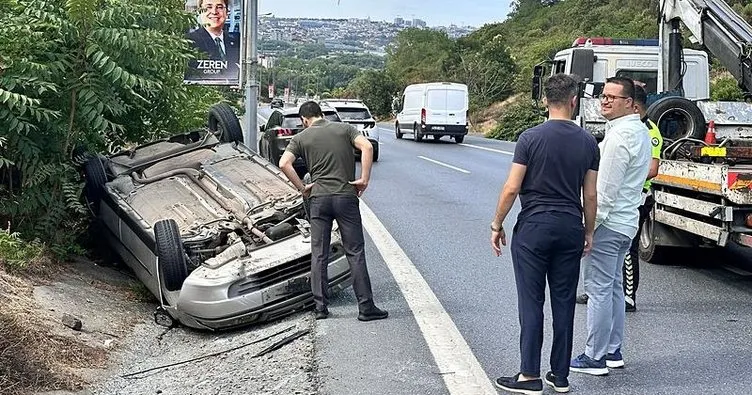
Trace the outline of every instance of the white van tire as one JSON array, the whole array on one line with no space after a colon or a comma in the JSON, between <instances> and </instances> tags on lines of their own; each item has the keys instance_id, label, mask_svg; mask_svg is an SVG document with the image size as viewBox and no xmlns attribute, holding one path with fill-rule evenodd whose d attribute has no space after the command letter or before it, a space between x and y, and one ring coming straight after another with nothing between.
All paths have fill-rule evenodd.
<instances>
[{"instance_id":1,"label":"white van tire","mask_svg":"<svg viewBox=\"0 0 752 395\"><path fill-rule=\"evenodd\" d=\"M403 134L401 131L399 123L395 123L395 135L397 139L402 139L403 135Z\"/></svg>"},{"instance_id":2,"label":"white van tire","mask_svg":"<svg viewBox=\"0 0 752 395\"><path fill-rule=\"evenodd\" d=\"M457 144L463 143L465 135L458 135L454 137L454 138Z\"/></svg>"},{"instance_id":3,"label":"white van tire","mask_svg":"<svg viewBox=\"0 0 752 395\"><path fill-rule=\"evenodd\" d=\"M416 123L413 128L413 133L414 141L416 142L420 142L423 140L423 136L418 125Z\"/></svg>"}]
</instances>

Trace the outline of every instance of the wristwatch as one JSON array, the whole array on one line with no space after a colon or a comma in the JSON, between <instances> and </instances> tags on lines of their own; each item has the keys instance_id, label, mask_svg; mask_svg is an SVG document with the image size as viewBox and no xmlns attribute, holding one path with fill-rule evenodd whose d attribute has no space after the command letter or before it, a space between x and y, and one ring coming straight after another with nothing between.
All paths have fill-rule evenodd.
<instances>
[{"instance_id":1,"label":"wristwatch","mask_svg":"<svg viewBox=\"0 0 752 395\"><path fill-rule=\"evenodd\" d=\"M499 232L503 230L503 225L502 225L497 228L494 227L494 223L492 222L490 225L492 231L497 232Z\"/></svg>"}]
</instances>

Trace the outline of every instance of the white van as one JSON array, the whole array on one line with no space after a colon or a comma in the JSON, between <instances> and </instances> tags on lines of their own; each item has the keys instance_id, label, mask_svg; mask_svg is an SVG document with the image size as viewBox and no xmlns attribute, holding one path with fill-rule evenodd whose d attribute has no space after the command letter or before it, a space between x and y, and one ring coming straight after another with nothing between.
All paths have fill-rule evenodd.
<instances>
[{"instance_id":1,"label":"white van","mask_svg":"<svg viewBox=\"0 0 752 395\"><path fill-rule=\"evenodd\" d=\"M444 136L452 136L457 143L461 143L468 132L467 115L469 103L467 86L463 84L447 82L415 84L406 87L398 107L397 119L395 123L395 132L398 139L402 138L404 133L412 133L415 141L422 141L424 136L431 135L437 140Z\"/></svg>"}]
</instances>

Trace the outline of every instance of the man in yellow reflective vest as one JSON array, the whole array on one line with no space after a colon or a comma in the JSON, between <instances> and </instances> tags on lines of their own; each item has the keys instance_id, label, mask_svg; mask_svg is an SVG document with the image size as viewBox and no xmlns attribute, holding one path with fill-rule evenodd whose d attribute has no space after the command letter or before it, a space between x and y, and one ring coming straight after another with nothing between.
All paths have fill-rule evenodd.
<instances>
[{"instance_id":1,"label":"man in yellow reflective vest","mask_svg":"<svg viewBox=\"0 0 752 395\"><path fill-rule=\"evenodd\" d=\"M650 169L645 183L643 187L643 200L642 204L639 208L639 224L638 233L632 241L629 252L626 256L623 268L623 282L625 297L625 308L627 312L636 310L636 295L639 283L639 241L643 223L648 217L653 208L655 201L651 189L651 181L658 173L659 164L663 141L660 131L657 125L647 117L647 94L644 88L640 86L636 86L635 97L635 106L636 112L640 114L641 118L648 128L650 133L652 153L652 159L650 163Z\"/></svg>"},{"instance_id":2,"label":"man in yellow reflective vest","mask_svg":"<svg viewBox=\"0 0 752 395\"><path fill-rule=\"evenodd\" d=\"M642 225L649 215L655 203L651 190L651 179L657 175L663 142L658 126L647 117L647 94L642 84L635 81L635 113L639 114L642 120L649 130L652 150L652 158L646 182L643 187L642 203L639 207L639 225L637 235L633 238L629 252L626 256L623 266L623 285L625 297L625 310L629 312L636 311L636 294L639 283L639 242ZM577 297L577 302L581 304L587 303L587 294L582 294Z\"/></svg>"}]
</instances>

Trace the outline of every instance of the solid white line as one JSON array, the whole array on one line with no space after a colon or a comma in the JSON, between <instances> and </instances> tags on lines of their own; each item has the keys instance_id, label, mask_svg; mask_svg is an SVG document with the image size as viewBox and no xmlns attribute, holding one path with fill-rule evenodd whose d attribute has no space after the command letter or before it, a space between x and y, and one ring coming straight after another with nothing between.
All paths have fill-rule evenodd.
<instances>
[{"instance_id":1,"label":"solid white line","mask_svg":"<svg viewBox=\"0 0 752 395\"><path fill-rule=\"evenodd\" d=\"M466 174L470 174L470 171L465 170L458 167L453 166L439 161L422 156L418 156L418 158L446 167Z\"/></svg>"},{"instance_id":2,"label":"solid white line","mask_svg":"<svg viewBox=\"0 0 752 395\"><path fill-rule=\"evenodd\" d=\"M514 155L514 153L513 152L494 149L480 146L473 145L471 144L462 143L458 145L472 148L494 152L509 155Z\"/></svg>"},{"instance_id":3,"label":"solid white line","mask_svg":"<svg viewBox=\"0 0 752 395\"><path fill-rule=\"evenodd\" d=\"M405 253L367 205L361 200L360 205L364 228L365 228L392 274L416 320L443 378L450 395L498 395L496 391L467 343L446 311L425 280Z\"/></svg>"}]
</instances>

